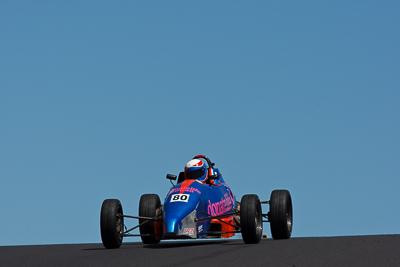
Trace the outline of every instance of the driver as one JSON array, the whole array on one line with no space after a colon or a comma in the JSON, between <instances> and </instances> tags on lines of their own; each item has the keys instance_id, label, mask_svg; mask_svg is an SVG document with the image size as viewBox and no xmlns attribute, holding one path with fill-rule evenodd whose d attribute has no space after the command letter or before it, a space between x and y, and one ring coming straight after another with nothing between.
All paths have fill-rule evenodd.
<instances>
[{"instance_id":1,"label":"driver","mask_svg":"<svg viewBox=\"0 0 400 267\"><path fill-rule=\"evenodd\" d=\"M190 180L195 179L201 182L205 182L207 180L208 176L208 171L206 166L204 162L198 159L192 159L185 165L184 174L186 180Z\"/></svg>"}]
</instances>

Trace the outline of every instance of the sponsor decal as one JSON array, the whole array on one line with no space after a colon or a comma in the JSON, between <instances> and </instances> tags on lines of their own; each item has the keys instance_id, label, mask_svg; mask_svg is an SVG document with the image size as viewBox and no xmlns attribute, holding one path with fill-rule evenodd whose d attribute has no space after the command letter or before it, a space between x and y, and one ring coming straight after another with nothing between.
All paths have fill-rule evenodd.
<instances>
[{"instance_id":1,"label":"sponsor decal","mask_svg":"<svg viewBox=\"0 0 400 267\"><path fill-rule=\"evenodd\" d=\"M225 193L224 196L226 198L221 198L221 201L213 203L209 200L209 203L207 207L207 210L210 215L215 216L223 214L231 210L233 205L233 200L232 196L229 195L231 194Z\"/></svg>"},{"instance_id":2,"label":"sponsor decal","mask_svg":"<svg viewBox=\"0 0 400 267\"><path fill-rule=\"evenodd\" d=\"M194 228L184 228L183 234L189 235L191 235L189 236L194 235L195 231L194 233Z\"/></svg>"},{"instance_id":3,"label":"sponsor decal","mask_svg":"<svg viewBox=\"0 0 400 267\"><path fill-rule=\"evenodd\" d=\"M175 194L171 196L171 198L170 202L188 202L189 198L190 195L188 194Z\"/></svg>"},{"instance_id":4,"label":"sponsor decal","mask_svg":"<svg viewBox=\"0 0 400 267\"><path fill-rule=\"evenodd\" d=\"M201 226L198 226L198 231L199 233L203 231L203 225L199 225Z\"/></svg>"},{"instance_id":5,"label":"sponsor decal","mask_svg":"<svg viewBox=\"0 0 400 267\"><path fill-rule=\"evenodd\" d=\"M201 194L201 192L197 189L193 187L178 187L180 188L175 188L170 191L169 194L179 192L187 192L191 193L195 192L199 194Z\"/></svg>"}]
</instances>

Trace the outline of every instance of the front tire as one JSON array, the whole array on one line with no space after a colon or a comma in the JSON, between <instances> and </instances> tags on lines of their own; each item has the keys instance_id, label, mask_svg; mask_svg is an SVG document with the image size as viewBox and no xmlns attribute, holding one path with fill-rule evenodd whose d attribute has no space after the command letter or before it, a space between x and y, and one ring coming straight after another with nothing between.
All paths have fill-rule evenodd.
<instances>
[{"instance_id":1,"label":"front tire","mask_svg":"<svg viewBox=\"0 0 400 267\"><path fill-rule=\"evenodd\" d=\"M122 205L118 199L107 199L103 201L101 210L100 223L101 232L101 236L104 247L108 249L112 249L119 248L121 245L123 238L124 221Z\"/></svg>"},{"instance_id":2,"label":"front tire","mask_svg":"<svg viewBox=\"0 0 400 267\"><path fill-rule=\"evenodd\" d=\"M293 218L292 211L292 202L290 194L288 190L275 190L271 193L270 204L270 211L268 217L270 222L271 232L273 239L289 239L291 235L292 231Z\"/></svg>"},{"instance_id":3,"label":"front tire","mask_svg":"<svg viewBox=\"0 0 400 267\"><path fill-rule=\"evenodd\" d=\"M142 217L151 217L149 218L161 217L162 213L162 208L160 199L157 194L145 194L141 196L139 207L139 216ZM142 242L145 244L154 244L159 243L162 236L162 223L155 221L151 220L145 223L146 220L147 219L139 219L139 224L144 224L140 226L140 234L149 236L141 236Z\"/></svg>"},{"instance_id":4,"label":"front tire","mask_svg":"<svg viewBox=\"0 0 400 267\"><path fill-rule=\"evenodd\" d=\"M243 240L246 244L259 243L262 235L262 215L261 204L259 199L257 195L244 195L241 200L240 207L240 217L241 231Z\"/></svg>"}]
</instances>

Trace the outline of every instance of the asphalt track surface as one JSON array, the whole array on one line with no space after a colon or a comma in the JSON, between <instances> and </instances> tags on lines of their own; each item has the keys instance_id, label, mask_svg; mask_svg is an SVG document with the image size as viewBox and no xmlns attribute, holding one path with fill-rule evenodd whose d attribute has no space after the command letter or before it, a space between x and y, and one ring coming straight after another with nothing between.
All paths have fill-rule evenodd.
<instances>
[{"instance_id":1,"label":"asphalt track surface","mask_svg":"<svg viewBox=\"0 0 400 267\"><path fill-rule=\"evenodd\" d=\"M41 245L35 246L20 246L0 247L0 266L400 266L400 235L383 235L377 236L326 237L294 238L287 240L281 240L263 239L259 244L247 245L238 239L182 241L166 241L156 245L144 245L140 243L123 243L121 248L109 250L103 248L102 244Z\"/></svg>"}]
</instances>

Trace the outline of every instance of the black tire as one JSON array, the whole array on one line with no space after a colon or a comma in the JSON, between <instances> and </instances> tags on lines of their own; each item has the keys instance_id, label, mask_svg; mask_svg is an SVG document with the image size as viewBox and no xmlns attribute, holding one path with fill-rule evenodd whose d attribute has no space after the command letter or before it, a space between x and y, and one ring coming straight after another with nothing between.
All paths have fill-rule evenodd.
<instances>
[{"instance_id":1,"label":"black tire","mask_svg":"<svg viewBox=\"0 0 400 267\"><path fill-rule=\"evenodd\" d=\"M157 194L145 194L141 196L139 207L139 216L143 217L147 217L154 218L162 215L162 208L160 199ZM159 243L163 236L156 236L157 233L162 234L162 224L156 222L151 220L146 223L143 222L148 221L144 219L139 219L139 224L144 224L140 226L140 235L151 235L149 236L141 236L142 242L145 244L154 244Z\"/></svg>"},{"instance_id":2,"label":"black tire","mask_svg":"<svg viewBox=\"0 0 400 267\"><path fill-rule=\"evenodd\" d=\"M241 200L240 207L240 215L241 231L243 240L246 244L259 243L261 238L263 229L261 204L259 199L257 195L244 195Z\"/></svg>"},{"instance_id":3,"label":"black tire","mask_svg":"<svg viewBox=\"0 0 400 267\"><path fill-rule=\"evenodd\" d=\"M123 211L121 203L118 199L107 199L103 201L101 211L100 222L101 236L104 247L108 249L114 249L120 247L123 239L124 224Z\"/></svg>"},{"instance_id":4,"label":"black tire","mask_svg":"<svg viewBox=\"0 0 400 267\"><path fill-rule=\"evenodd\" d=\"M270 221L271 232L273 239L289 239L291 235L293 222L292 202L290 193L286 190L275 190L271 193L270 204L269 202L270 207L270 211L268 215L269 223Z\"/></svg>"}]
</instances>

